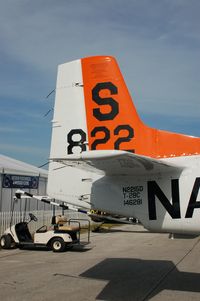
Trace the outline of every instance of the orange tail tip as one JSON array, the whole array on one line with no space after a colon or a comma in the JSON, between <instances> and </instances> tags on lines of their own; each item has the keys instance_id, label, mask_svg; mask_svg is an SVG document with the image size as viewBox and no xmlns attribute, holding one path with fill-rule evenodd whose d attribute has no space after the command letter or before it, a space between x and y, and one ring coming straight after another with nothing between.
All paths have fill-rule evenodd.
<instances>
[{"instance_id":1,"label":"orange tail tip","mask_svg":"<svg viewBox=\"0 0 200 301\"><path fill-rule=\"evenodd\" d=\"M200 138L192 137L184 135L153 129L143 124L138 115L115 58L108 56L98 56L81 59L85 103L89 150L106 150L117 149L130 151L139 154L151 157L157 158L178 156L200 154Z\"/></svg>"}]
</instances>

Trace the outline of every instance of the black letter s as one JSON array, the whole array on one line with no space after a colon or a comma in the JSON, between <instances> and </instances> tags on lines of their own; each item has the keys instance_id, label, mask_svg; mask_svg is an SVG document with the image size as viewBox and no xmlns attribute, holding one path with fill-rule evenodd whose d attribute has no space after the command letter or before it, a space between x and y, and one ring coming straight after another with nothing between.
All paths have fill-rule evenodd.
<instances>
[{"instance_id":1,"label":"black letter s","mask_svg":"<svg viewBox=\"0 0 200 301\"><path fill-rule=\"evenodd\" d=\"M118 93L118 89L117 88L113 83L109 82L106 82L102 83L98 83L92 90L92 98L95 102L96 104L101 105L108 105L111 107L111 111L108 113L102 113L99 108L95 108L93 111L93 113L94 117L100 121L109 120L113 120L119 112L119 107L118 103L114 99L110 97L106 98L101 98L99 94L101 90L108 89L111 93L111 95L117 94Z\"/></svg>"}]
</instances>

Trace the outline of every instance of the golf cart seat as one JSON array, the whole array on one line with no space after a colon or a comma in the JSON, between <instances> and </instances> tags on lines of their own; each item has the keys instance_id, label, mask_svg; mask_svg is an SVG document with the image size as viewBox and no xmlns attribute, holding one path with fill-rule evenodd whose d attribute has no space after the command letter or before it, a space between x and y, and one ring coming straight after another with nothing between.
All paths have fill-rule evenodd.
<instances>
[{"instance_id":1,"label":"golf cart seat","mask_svg":"<svg viewBox=\"0 0 200 301\"><path fill-rule=\"evenodd\" d=\"M52 225L54 225L54 229L58 230L71 231L76 231L80 230L79 227L80 226L69 225L69 221L68 220L66 216L56 215L58 216L53 216L52 219ZM64 224L68 223L67 225Z\"/></svg>"},{"instance_id":2,"label":"golf cart seat","mask_svg":"<svg viewBox=\"0 0 200 301\"><path fill-rule=\"evenodd\" d=\"M16 224L15 229L17 235L20 242L32 242L33 240L28 228L28 226L26 222L23 222Z\"/></svg>"}]
</instances>

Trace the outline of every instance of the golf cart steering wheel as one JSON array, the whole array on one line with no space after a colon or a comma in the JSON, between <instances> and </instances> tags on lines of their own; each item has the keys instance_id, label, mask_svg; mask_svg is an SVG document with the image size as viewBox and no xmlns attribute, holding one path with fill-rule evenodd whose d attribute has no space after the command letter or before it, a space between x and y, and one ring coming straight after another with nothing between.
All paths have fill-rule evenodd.
<instances>
[{"instance_id":1,"label":"golf cart steering wheel","mask_svg":"<svg viewBox=\"0 0 200 301\"><path fill-rule=\"evenodd\" d=\"M37 220L38 222L38 219L34 214L30 213L29 212L30 219L36 222Z\"/></svg>"}]
</instances>

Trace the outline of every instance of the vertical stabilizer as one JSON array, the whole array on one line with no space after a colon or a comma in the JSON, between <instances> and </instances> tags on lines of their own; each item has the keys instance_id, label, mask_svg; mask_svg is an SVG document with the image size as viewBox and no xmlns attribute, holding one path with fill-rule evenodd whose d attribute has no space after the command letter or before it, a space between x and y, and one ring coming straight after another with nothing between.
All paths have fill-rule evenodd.
<instances>
[{"instance_id":1,"label":"vertical stabilizer","mask_svg":"<svg viewBox=\"0 0 200 301\"><path fill-rule=\"evenodd\" d=\"M87 130L83 86L81 60L76 60L65 64L59 65L58 70L55 101L54 114L52 124L52 138L51 143L50 158L61 158L69 154L82 151L83 148L86 149L86 144L82 144L86 142L86 134ZM48 188L47 186L48 195L56 199L73 203L75 203L80 206L89 207L88 203L90 199L91 179L89 174L83 171L77 170L59 163L51 161L49 165Z\"/></svg>"},{"instance_id":2,"label":"vertical stabilizer","mask_svg":"<svg viewBox=\"0 0 200 301\"><path fill-rule=\"evenodd\" d=\"M65 64L59 65L58 70L54 111L54 115L52 123L52 137L50 158L54 158L63 157L68 153L72 153L72 147L71 142L74 138L77 143L77 151L75 146L73 148L73 152L79 151L79 138L83 136L83 133L87 132L85 113L85 109L83 87L82 71L81 64L81 60L77 60Z\"/></svg>"}]
</instances>

